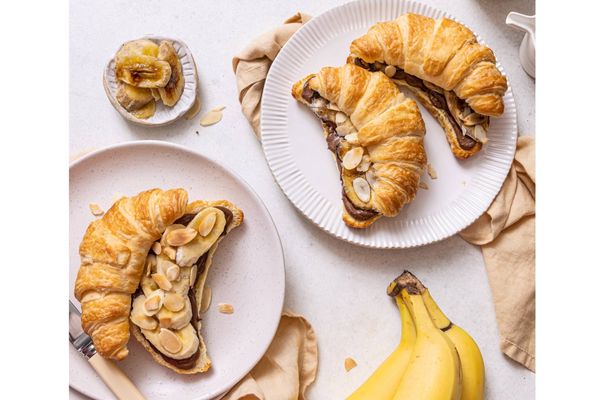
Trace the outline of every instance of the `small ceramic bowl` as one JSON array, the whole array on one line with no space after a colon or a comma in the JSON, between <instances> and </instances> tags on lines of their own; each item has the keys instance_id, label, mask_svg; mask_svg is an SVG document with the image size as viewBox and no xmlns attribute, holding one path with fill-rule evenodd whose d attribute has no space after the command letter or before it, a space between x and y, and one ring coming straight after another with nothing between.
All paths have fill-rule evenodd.
<instances>
[{"instance_id":1,"label":"small ceramic bowl","mask_svg":"<svg viewBox=\"0 0 600 400\"><path fill-rule=\"evenodd\" d=\"M115 75L115 58L116 52L106 65L103 75L103 85L108 98L115 109L120 113L122 117L131 122L140 125L153 127L156 126L164 126L177 120L183 116L191 109L195 102L198 95L198 79L197 72L194 60L190 50L181 40L159 36L149 35L140 39L148 39L158 43L163 40L171 41L179 57L182 66L184 78L184 89L180 99L173 107L167 107L162 102L158 101L156 105L156 111L152 117L145 119L141 119L137 118L120 105L116 98L116 94L118 89L118 81Z\"/></svg>"}]
</instances>

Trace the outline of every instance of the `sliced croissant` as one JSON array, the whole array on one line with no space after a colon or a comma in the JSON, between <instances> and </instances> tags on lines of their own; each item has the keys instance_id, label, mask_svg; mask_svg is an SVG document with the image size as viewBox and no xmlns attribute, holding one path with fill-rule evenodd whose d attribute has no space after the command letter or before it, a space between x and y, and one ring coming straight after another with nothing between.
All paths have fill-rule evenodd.
<instances>
[{"instance_id":1,"label":"sliced croissant","mask_svg":"<svg viewBox=\"0 0 600 400\"><path fill-rule=\"evenodd\" d=\"M379 70L384 71L399 84L414 92L419 100L442 125L453 152L458 158L467 158L480 151L489 123L489 116L501 116L504 111L503 97L507 89L507 80L497 68L494 54L490 48L479 43L473 33L463 25L447 18L433 19L419 14L403 14L395 20L376 24L369 29L368 33L352 42L348 61L372 71ZM479 120L480 129L474 129L463 120L470 113L477 113L486 118L470 118ZM452 108L450 94L455 96L459 104L460 116Z\"/></svg>"},{"instance_id":2,"label":"sliced croissant","mask_svg":"<svg viewBox=\"0 0 600 400\"><path fill-rule=\"evenodd\" d=\"M316 74L311 74L293 85L292 94L298 101L309 106L321 119L329 148L333 153L339 167L343 186L342 197L344 208L343 220L350 227L365 228L382 216L392 217L398 214L403 206L415 198L421 176L427 163L423 140L425 132L424 124L416 102L404 96L393 82L381 72L372 73L351 63L338 68L326 67Z\"/></svg>"}]
</instances>

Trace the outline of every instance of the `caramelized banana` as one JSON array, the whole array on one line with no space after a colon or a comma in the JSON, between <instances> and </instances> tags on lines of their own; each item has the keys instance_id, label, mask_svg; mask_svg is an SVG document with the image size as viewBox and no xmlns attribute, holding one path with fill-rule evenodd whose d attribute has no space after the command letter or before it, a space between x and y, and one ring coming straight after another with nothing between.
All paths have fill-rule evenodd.
<instances>
[{"instance_id":1,"label":"caramelized banana","mask_svg":"<svg viewBox=\"0 0 600 400\"><path fill-rule=\"evenodd\" d=\"M147 105L151 101L153 101L153 97L150 89L140 88L126 84L127 83L120 83L119 86L116 97L118 102L127 110L130 111L138 110Z\"/></svg>"},{"instance_id":2,"label":"caramelized banana","mask_svg":"<svg viewBox=\"0 0 600 400\"><path fill-rule=\"evenodd\" d=\"M168 83L171 76L171 68L168 62L159 60L155 57L144 55L127 55L116 58L116 77L121 81L136 87L147 88L157 88L164 87Z\"/></svg>"},{"instance_id":3,"label":"caramelized banana","mask_svg":"<svg viewBox=\"0 0 600 400\"><path fill-rule=\"evenodd\" d=\"M158 52L158 60L165 61L170 65L171 71L171 76L165 87L157 89L164 104L171 107L175 105L181 96L184 88L184 79L182 67L176 51L171 42L165 41L161 41Z\"/></svg>"},{"instance_id":4,"label":"caramelized banana","mask_svg":"<svg viewBox=\"0 0 600 400\"><path fill-rule=\"evenodd\" d=\"M132 115L139 119L146 119L151 117L154 115L156 107L156 102L152 99L150 102L141 108L137 110L131 111Z\"/></svg>"}]
</instances>

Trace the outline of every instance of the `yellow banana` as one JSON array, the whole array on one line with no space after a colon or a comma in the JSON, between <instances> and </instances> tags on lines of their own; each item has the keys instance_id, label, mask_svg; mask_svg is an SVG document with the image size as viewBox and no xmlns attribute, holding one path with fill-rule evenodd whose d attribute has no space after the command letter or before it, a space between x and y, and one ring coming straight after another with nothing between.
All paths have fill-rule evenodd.
<instances>
[{"instance_id":1,"label":"yellow banana","mask_svg":"<svg viewBox=\"0 0 600 400\"><path fill-rule=\"evenodd\" d=\"M485 372L483 359L479 348L476 343L466 331L451 322L436 304L428 290L425 290L423 297L427 308L436 326L445 333L457 349L460 358L462 373L462 389L461 400L480 400L484 399L484 388Z\"/></svg>"},{"instance_id":2,"label":"yellow banana","mask_svg":"<svg viewBox=\"0 0 600 400\"><path fill-rule=\"evenodd\" d=\"M397 390L398 384L403 374L410 359L416 336L415 327L412 317L400 295L397 295L395 299L401 315L402 323L402 336L399 344L396 348L361 386L352 394L346 400L391 400Z\"/></svg>"},{"instance_id":3,"label":"yellow banana","mask_svg":"<svg viewBox=\"0 0 600 400\"><path fill-rule=\"evenodd\" d=\"M416 330L416 338L413 351L405 372L401 378L393 400L459 400L461 393L461 369L459 357L455 347L448 337L435 325L426 307L423 295L426 289L410 272L405 271L400 277L396 278L397 285L396 289L400 289L400 293L409 310L413 316ZM393 290L389 295L397 295L397 290Z\"/></svg>"}]
</instances>

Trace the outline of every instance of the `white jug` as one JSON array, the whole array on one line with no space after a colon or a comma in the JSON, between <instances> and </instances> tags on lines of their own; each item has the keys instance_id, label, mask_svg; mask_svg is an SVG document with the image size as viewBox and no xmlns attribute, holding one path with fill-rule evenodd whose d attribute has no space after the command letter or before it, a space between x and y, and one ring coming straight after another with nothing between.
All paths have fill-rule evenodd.
<instances>
[{"instance_id":1,"label":"white jug","mask_svg":"<svg viewBox=\"0 0 600 400\"><path fill-rule=\"evenodd\" d=\"M529 16L511 11L506 18L506 24L515 28L522 30L526 32L520 47L520 58L521 64L526 73L535 79L535 15Z\"/></svg>"}]
</instances>

